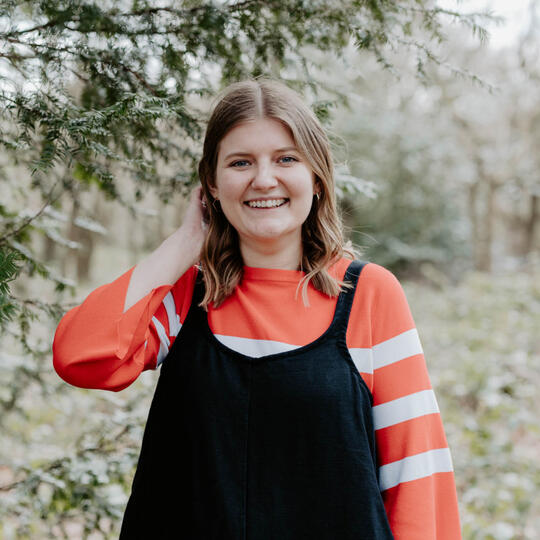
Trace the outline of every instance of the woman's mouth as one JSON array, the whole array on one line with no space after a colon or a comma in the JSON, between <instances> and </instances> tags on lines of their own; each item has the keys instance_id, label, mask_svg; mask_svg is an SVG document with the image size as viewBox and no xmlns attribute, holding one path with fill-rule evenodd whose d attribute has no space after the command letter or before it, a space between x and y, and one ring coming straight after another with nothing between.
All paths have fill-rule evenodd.
<instances>
[{"instance_id":1,"label":"woman's mouth","mask_svg":"<svg viewBox=\"0 0 540 540\"><path fill-rule=\"evenodd\" d=\"M277 198L275 199L260 199L245 201L244 204L251 208L277 208L287 203L290 200L287 198Z\"/></svg>"}]
</instances>

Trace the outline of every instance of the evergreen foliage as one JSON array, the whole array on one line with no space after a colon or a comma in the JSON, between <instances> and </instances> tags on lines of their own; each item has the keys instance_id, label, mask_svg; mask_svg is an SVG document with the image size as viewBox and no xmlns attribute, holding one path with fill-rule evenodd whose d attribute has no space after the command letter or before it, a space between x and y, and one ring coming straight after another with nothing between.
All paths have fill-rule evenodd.
<instances>
[{"instance_id":1,"label":"evergreen foliage","mask_svg":"<svg viewBox=\"0 0 540 540\"><path fill-rule=\"evenodd\" d=\"M295 87L309 84L316 94L317 85L310 72L313 62L309 51L320 50L337 53L337 58L351 40L357 49L371 52L382 66L392 70L391 51L406 48L415 56L418 75L424 77L426 62L444 63L429 47L429 41L444 41L443 23L449 20L466 25L482 40L487 32L478 24L481 14L465 14L440 8L432 1L345 0L337 2L293 0L200 1L186 0L182 2L116 1L101 2L58 0L16 2L0 0L0 57L3 66L0 93L2 104L0 143L16 165L26 166L31 175L31 188L41 195L43 208L60 205L59 199L84 187L95 185L108 197L120 200L129 207L134 201L130 195L119 192L118 175L132 179L135 202L149 189L155 190L165 202L196 179L196 167L205 114L195 106L196 100L212 95L218 86L247 76L285 75ZM19 252L27 263L20 272L36 270L39 266L31 253L18 247L29 245L32 226L43 210L32 216L21 215L8 205L1 214L0 248ZM314 108L321 118L328 118L330 103L314 100ZM1 308L13 313L19 306L12 300ZM173 165L171 173L165 174L160 166ZM59 289L69 283L57 279Z\"/></svg>"},{"instance_id":2,"label":"evergreen foliage","mask_svg":"<svg viewBox=\"0 0 540 540\"><path fill-rule=\"evenodd\" d=\"M10 285L13 281L35 277L61 291L76 285L49 265L48 255L36 248L36 237L75 250L81 245L65 235L63 204L76 202L82 191L97 188L107 198L116 200L136 213L136 203L151 191L165 203L194 182L208 99L224 84L244 77L279 76L311 97L314 109L324 123L329 120L334 103L347 101L347 96L330 87L334 100L318 100L319 81L314 75L314 51L333 53L339 62L348 43L374 56L380 67L395 72L391 54L405 50L415 59L416 76L426 80L426 64L442 64L454 73L461 73L431 51L430 43L444 41L443 22L463 23L478 38L485 39L480 14L464 14L439 8L433 0L335 0L247 0L235 2L218 0L146 1L0 0L0 130L2 197L0 208L0 325L4 341L19 354L0 353L0 423L6 443L0 456L11 476L1 486L0 523L16 519L16 538L73 537L68 526L82 517L84 535L96 530L113 539L128 489L152 388L139 381L126 391L124 401L113 395L100 397L99 408L86 391L70 389L50 372L50 330L68 305L45 301L40 295L17 296ZM42 456L38 431L45 424L55 425L57 440L76 450L59 456L57 447ZM371 186L342 171L340 188L344 194L355 192L370 193ZM65 416L85 429L74 445L58 423ZM73 222L78 229L100 233L103 228L90 216L78 216ZM92 411L92 421L84 425L80 412ZM46 335L36 335L34 322L41 322ZM32 423L31 436L22 430L24 423ZM17 458L21 440L26 456ZM119 180L128 178L129 189Z\"/></svg>"}]
</instances>

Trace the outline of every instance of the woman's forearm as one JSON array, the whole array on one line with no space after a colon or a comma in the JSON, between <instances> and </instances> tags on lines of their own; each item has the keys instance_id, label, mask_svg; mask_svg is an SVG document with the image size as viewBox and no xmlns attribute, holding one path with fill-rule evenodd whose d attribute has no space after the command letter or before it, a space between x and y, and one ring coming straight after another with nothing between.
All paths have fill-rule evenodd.
<instances>
[{"instance_id":1,"label":"woman's forearm","mask_svg":"<svg viewBox=\"0 0 540 540\"><path fill-rule=\"evenodd\" d=\"M155 288L161 285L173 284L193 265L198 261L206 232L206 227L203 221L200 188L195 188L192 193L182 226L171 235L153 252L137 264L132 273L125 299L124 312L126 311Z\"/></svg>"},{"instance_id":2,"label":"woman's forearm","mask_svg":"<svg viewBox=\"0 0 540 540\"><path fill-rule=\"evenodd\" d=\"M155 288L161 285L174 284L198 259L200 248L181 228L170 236L153 252L137 264L132 273L125 299L124 312Z\"/></svg>"}]
</instances>

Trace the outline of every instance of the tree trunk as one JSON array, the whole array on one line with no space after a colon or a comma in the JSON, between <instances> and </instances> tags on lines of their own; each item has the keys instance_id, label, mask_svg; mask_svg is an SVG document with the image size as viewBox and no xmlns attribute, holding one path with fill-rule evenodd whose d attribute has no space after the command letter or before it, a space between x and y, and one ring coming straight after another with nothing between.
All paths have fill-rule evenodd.
<instances>
[{"instance_id":1,"label":"tree trunk","mask_svg":"<svg viewBox=\"0 0 540 540\"><path fill-rule=\"evenodd\" d=\"M91 262L94 246L94 233L76 225L76 221L79 216L80 210L80 194L73 192L73 203L72 212L70 218L70 224L69 239L81 243L81 247L73 253L73 257L75 264L75 272L77 281L85 281L89 279L90 275ZM95 200L92 206L95 207Z\"/></svg>"},{"instance_id":2,"label":"tree trunk","mask_svg":"<svg viewBox=\"0 0 540 540\"><path fill-rule=\"evenodd\" d=\"M476 211L477 203L478 183L475 183L469 186L468 195L468 205L469 221L471 225L471 246L473 262L473 267L477 270L479 265L478 262L479 255L478 226L477 209Z\"/></svg>"},{"instance_id":3,"label":"tree trunk","mask_svg":"<svg viewBox=\"0 0 540 540\"><path fill-rule=\"evenodd\" d=\"M491 272L492 268L492 253L493 235L494 215L495 213L494 208L496 185L490 178L485 178L484 184L486 191L485 204L481 221L483 226L483 229L480 235L479 242L478 265L476 269L483 272Z\"/></svg>"},{"instance_id":4,"label":"tree trunk","mask_svg":"<svg viewBox=\"0 0 540 540\"><path fill-rule=\"evenodd\" d=\"M529 253L534 250L535 234L536 226L540 216L539 201L540 197L536 194L532 194L530 198L530 210L528 218L525 221L525 239L523 247L523 255L527 255Z\"/></svg>"}]
</instances>

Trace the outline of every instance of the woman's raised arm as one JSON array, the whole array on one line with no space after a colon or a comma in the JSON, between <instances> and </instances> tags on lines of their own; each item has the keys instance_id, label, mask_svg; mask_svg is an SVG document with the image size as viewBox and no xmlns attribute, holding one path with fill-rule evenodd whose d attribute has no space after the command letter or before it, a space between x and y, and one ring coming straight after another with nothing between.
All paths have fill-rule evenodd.
<instances>
[{"instance_id":1,"label":"woman's raised arm","mask_svg":"<svg viewBox=\"0 0 540 540\"><path fill-rule=\"evenodd\" d=\"M197 187L191 194L189 204L182 225L153 252L135 266L127 290L123 312L128 309L155 288L165 284L173 284L192 266L197 262L204 241L206 225L203 220L203 210L201 202L201 188Z\"/></svg>"},{"instance_id":2,"label":"woman's raised arm","mask_svg":"<svg viewBox=\"0 0 540 540\"><path fill-rule=\"evenodd\" d=\"M118 391L130 385L143 370L156 368L167 353L184 320L190 305L196 272L194 265L198 259L205 232L200 201L200 189L194 189L183 224L152 253L137 265L110 283L97 288L79 305L66 313L58 325L53 342L53 365L59 376L72 385L85 388L95 388Z\"/></svg>"}]
</instances>

